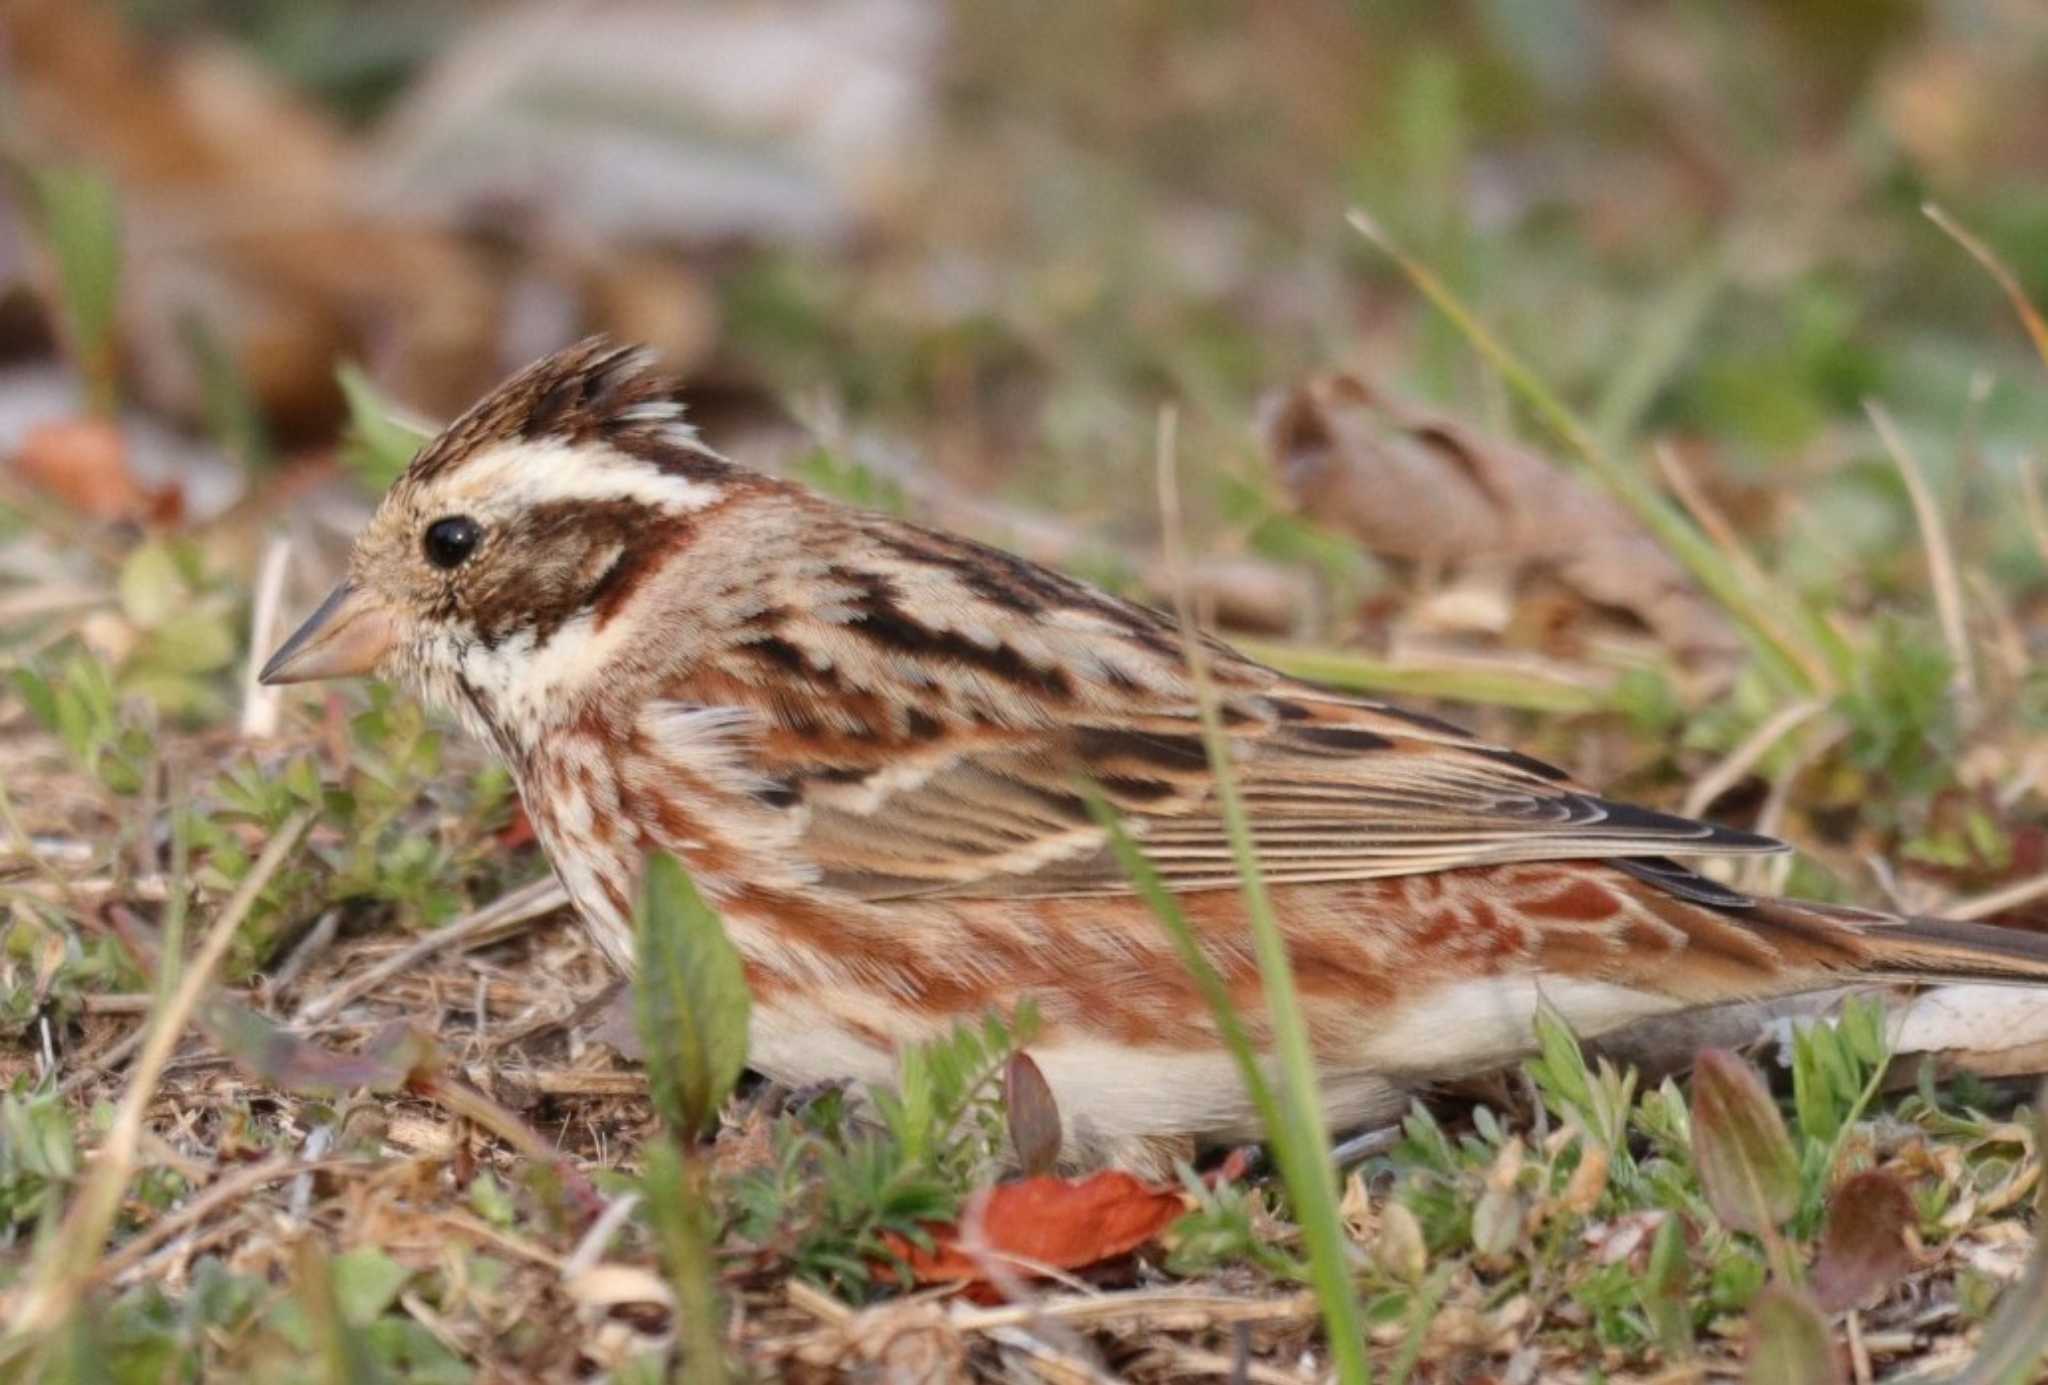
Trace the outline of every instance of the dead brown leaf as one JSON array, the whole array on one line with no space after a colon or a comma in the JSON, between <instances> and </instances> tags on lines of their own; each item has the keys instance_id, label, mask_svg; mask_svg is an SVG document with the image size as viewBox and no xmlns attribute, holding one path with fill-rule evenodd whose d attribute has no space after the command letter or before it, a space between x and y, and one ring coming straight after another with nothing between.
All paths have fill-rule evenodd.
<instances>
[{"instance_id":1,"label":"dead brown leaf","mask_svg":"<svg viewBox=\"0 0 2048 1385\"><path fill-rule=\"evenodd\" d=\"M1585 603L1629 612L1683 657L1720 658L1740 648L1722 613L1698 592L1658 543L1612 497L1530 449L1490 436L1444 416L1395 400L1350 373L1323 374L1298 386L1269 410L1264 427L1266 450L1279 477L1306 516L1354 535L1375 554L1457 573L1511 570L1553 576Z\"/></svg>"},{"instance_id":2,"label":"dead brown leaf","mask_svg":"<svg viewBox=\"0 0 2048 1385\"><path fill-rule=\"evenodd\" d=\"M1055 1098L1038 1065L1023 1051L1012 1054L1004 1073L1004 1103L1009 1132L1022 1172L1028 1175L1050 1174L1057 1161L1062 1139L1060 1117Z\"/></svg>"},{"instance_id":3,"label":"dead brown leaf","mask_svg":"<svg viewBox=\"0 0 2048 1385\"><path fill-rule=\"evenodd\" d=\"M1944 1072L1966 1071L1985 1078L2027 1075L2048 1071L2048 1018L2035 995L2009 987L1965 984L1930 988L1916 995L1887 1019L1894 1055L1935 1054Z\"/></svg>"},{"instance_id":4,"label":"dead brown leaf","mask_svg":"<svg viewBox=\"0 0 2048 1385\"><path fill-rule=\"evenodd\" d=\"M130 471L128 444L116 424L100 419L81 418L39 425L28 433L15 460L15 469L24 480L83 515L100 522L175 522L182 510L182 497L175 488L157 491L144 487Z\"/></svg>"},{"instance_id":5,"label":"dead brown leaf","mask_svg":"<svg viewBox=\"0 0 2048 1385\"><path fill-rule=\"evenodd\" d=\"M1914 1259L1906 1233L1917 1221L1912 1199L1898 1176L1881 1169L1869 1169L1852 1176L1835 1189L1830 1199L1812 1282L1815 1300L1829 1314L1861 1305L1886 1290L1913 1268Z\"/></svg>"}]
</instances>

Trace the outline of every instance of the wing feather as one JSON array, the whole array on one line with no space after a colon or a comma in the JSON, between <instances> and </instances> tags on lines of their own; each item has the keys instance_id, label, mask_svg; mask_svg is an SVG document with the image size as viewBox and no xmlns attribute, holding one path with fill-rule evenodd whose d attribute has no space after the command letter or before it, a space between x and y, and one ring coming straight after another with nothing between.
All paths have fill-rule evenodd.
<instances>
[{"instance_id":1,"label":"wing feather","mask_svg":"<svg viewBox=\"0 0 2048 1385\"><path fill-rule=\"evenodd\" d=\"M1226 887L1235 882L1234 858L1193 714L1179 732L1128 732L1105 726L1036 728L989 748L962 747L912 785L880 796L822 790L810 797L805 847L835 886L873 899L896 896L1011 897L1122 893L1131 888L1085 809L1080 787L1094 784L1116 805L1167 883L1182 891ZM1318 726L1371 732L1349 750L1272 717L1240 716L1230 735L1233 763L1252 819L1262 870L1275 884L1355 880L1518 861L1682 856L1781 850L1772 839L1604 799L1544 766L1503 761L1485 744L1392 733L1375 702L1332 702L1324 693Z\"/></svg>"},{"instance_id":2,"label":"wing feather","mask_svg":"<svg viewBox=\"0 0 2048 1385\"><path fill-rule=\"evenodd\" d=\"M1179 633L1167 618L991 548L880 517L782 496L777 530L749 526L745 553L699 554L699 562L749 574L726 608L696 600L678 618L730 627L665 692L680 703L751 708L758 721L751 754L795 823L797 847L823 882L867 899L929 894L981 897L1117 894L1130 889L1083 797L1090 786L1117 808L1174 889L1218 889L1234 882L1232 859ZM1263 872L1276 883L1360 880L1499 863L1562 859L1649 859L1783 849L1775 840L1603 799L1559 769L1430 717L1289 678L1209 640L1208 655L1236 781L1252 819Z\"/></svg>"}]
</instances>

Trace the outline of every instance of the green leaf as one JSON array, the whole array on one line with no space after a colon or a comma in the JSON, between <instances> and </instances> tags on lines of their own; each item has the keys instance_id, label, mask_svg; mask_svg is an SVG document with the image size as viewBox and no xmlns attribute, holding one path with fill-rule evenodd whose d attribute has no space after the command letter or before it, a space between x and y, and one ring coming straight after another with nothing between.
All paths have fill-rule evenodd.
<instances>
[{"instance_id":1,"label":"green leaf","mask_svg":"<svg viewBox=\"0 0 2048 1385\"><path fill-rule=\"evenodd\" d=\"M191 595L170 544L157 539L138 548L124 562L118 580L118 592L123 612L132 623L146 629L158 626L187 604Z\"/></svg>"},{"instance_id":2,"label":"green leaf","mask_svg":"<svg viewBox=\"0 0 2048 1385\"><path fill-rule=\"evenodd\" d=\"M171 615L153 631L134 657L134 665L161 673L199 674L220 670L234 661L237 637L222 612L195 607Z\"/></svg>"},{"instance_id":3,"label":"green leaf","mask_svg":"<svg viewBox=\"0 0 2048 1385\"><path fill-rule=\"evenodd\" d=\"M1661 1350L1668 1356L1681 1357L1690 1354L1694 1341L1691 1304L1688 1297L1689 1273L1683 1218L1674 1212L1667 1213L1657 1231L1645 1276L1640 1283L1641 1304Z\"/></svg>"},{"instance_id":4,"label":"green leaf","mask_svg":"<svg viewBox=\"0 0 2048 1385\"><path fill-rule=\"evenodd\" d=\"M303 1317L306 1340L321 1359L324 1380L331 1385L380 1385L386 1378L364 1335L344 1309L335 1273L338 1265L311 1237L299 1241L294 1257L295 1306ZM369 1286L358 1285L356 1291L367 1299ZM359 1270L357 1276L367 1277L371 1272Z\"/></svg>"},{"instance_id":5,"label":"green leaf","mask_svg":"<svg viewBox=\"0 0 2048 1385\"><path fill-rule=\"evenodd\" d=\"M48 679L38 672L28 668L19 668L12 671L13 684L28 706L33 716L49 731L58 732L60 727L57 692Z\"/></svg>"},{"instance_id":6,"label":"green leaf","mask_svg":"<svg viewBox=\"0 0 2048 1385\"><path fill-rule=\"evenodd\" d=\"M1889 798L1907 800L1928 794L1952 781L1961 735L1961 724L1952 690L1953 666L1947 652L1932 633L1902 619L1888 616L1875 622L1871 636L1856 665L1852 684L1836 702L1835 710L1851 728L1846 747L1850 760L1872 772L1887 788Z\"/></svg>"},{"instance_id":7,"label":"green leaf","mask_svg":"<svg viewBox=\"0 0 2048 1385\"><path fill-rule=\"evenodd\" d=\"M1571 1111L1584 1115L1592 1103L1592 1078L1579 1043L1562 1016L1546 998L1539 998L1533 1022L1539 1053L1526 1064L1530 1075L1555 1112Z\"/></svg>"},{"instance_id":8,"label":"green leaf","mask_svg":"<svg viewBox=\"0 0 2048 1385\"><path fill-rule=\"evenodd\" d=\"M1851 998L1834 1024L1816 1023L1795 1030L1793 1049L1794 1112L1806 1146L1804 1162L1806 1194L1797 1231L1803 1236L1813 1229L1840 1153L1882 1083L1890 1059L1882 1002L1871 998Z\"/></svg>"},{"instance_id":9,"label":"green leaf","mask_svg":"<svg viewBox=\"0 0 2048 1385\"><path fill-rule=\"evenodd\" d=\"M645 1051L651 1099L667 1126L680 1139L691 1142L709 1132L744 1067L750 1000L741 957L728 938L717 914L703 901L682 865L664 852L648 859L637 920L636 1014Z\"/></svg>"},{"instance_id":10,"label":"green leaf","mask_svg":"<svg viewBox=\"0 0 2048 1385\"><path fill-rule=\"evenodd\" d=\"M502 1228L512 1226L517 1214L517 1208L510 1193L489 1170L483 1170L473 1179L468 1190L468 1199L471 1206L485 1221Z\"/></svg>"},{"instance_id":11,"label":"green leaf","mask_svg":"<svg viewBox=\"0 0 2048 1385\"><path fill-rule=\"evenodd\" d=\"M431 435L400 420L391 404L359 368L346 363L337 370L337 380L346 401L349 417L339 459L368 489L381 493L397 478Z\"/></svg>"},{"instance_id":12,"label":"green leaf","mask_svg":"<svg viewBox=\"0 0 2048 1385\"><path fill-rule=\"evenodd\" d=\"M1751 1346L1747 1379L1751 1385L1837 1385L1845 1378L1824 1317L1808 1296L1776 1284L1758 1294L1750 1309Z\"/></svg>"},{"instance_id":13,"label":"green leaf","mask_svg":"<svg viewBox=\"0 0 2048 1385\"><path fill-rule=\"evenodd\" d=\"M1760 1236L1769 1235L1797 1210L1802 1188L1799 1159L1774 1100L1753 1068L1732 1053L1710 1048L1699 1055L1694 1072L1691 1120L1695 1160L1703 1189L1718 1218L1729 1228Z\"/></svg>"},{"instance_id":14,"label":"green leaf","mask_svg":"<svg viewBox=\"0 0 2048 1385\"><path fill-rule=\"evenodd\" d=\"M330 1267L335 1297L345 1322L357 1327L372 1322L391 1306L413 1273L373 1247L364 1247L333 1256Z\"/></svg>"},{"instance_id":15,"label":"green leaf","mask_svg":"<svg viewBox=\"0 0 2048 1385\"><path fill-rule=\"evenodd\" d=\"M33 1096L8 1095L0 1099L0 1170L26 1172L42 1179L62 1181L72 1178L79 1170L70 1116L64 1104L49 1094Z\"/></svg>"},{"instance_id":16,"label":"green leaf","mask_svg":"<svg viewBox=\"0 0 2048 1385\"><path fill-rule=\"evenodd\" d=\"M1625 1136L1634 1101L1637 1077L1633 1069L1622 1071L1603 1058L1596 1069L1589 1067L1578 1041L1563 1018L1547 1000L1540 998L1533 1022L1540 1053L1524 1066L1551 1110L1561 1118L1575 1119L1615 1163L1617 1171L1626 1175L1632 1167Z\"/></svg>"}]
</instances>

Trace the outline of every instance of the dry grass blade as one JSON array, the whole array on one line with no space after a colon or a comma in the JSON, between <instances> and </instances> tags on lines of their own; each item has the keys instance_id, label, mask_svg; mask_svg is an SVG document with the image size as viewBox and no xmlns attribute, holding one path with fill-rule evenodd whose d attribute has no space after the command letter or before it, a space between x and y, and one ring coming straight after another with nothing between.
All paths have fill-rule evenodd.
<instances>
[{"instance_id":1,"label":"dry grass blade","mask_svg":"<svg viewBox=\"0 0 2048 1385\"><path fill-rule=\"evenodd\" d=\"M1825 709L1828 704L1821 699L1808 699L1789 704L1767 719L1696 782L1687 793L1680 810L1685 816L1698 817L1753 770L1781 741Z\"/></svg>"},{"instance_id":2,"label":"dry grass blade","mask_svg":"<svg viewBox=\"0 0 2048 1385\"><path fill-rule=\"evenodd\" d=\"M1865 400L1865 410L1879 436L1897 466L1908 491L1922 535L1939 621L1952 663L1955 693L1962 704L1965 722L1971 721L1977 701L1975 661L1971 648L1955 554L1938 505L1919 462L1888 413L1876 401Z\"/></svg>"},{"instance_id":3,"label":"dry grass blade","mask_svg":"<svg viewBox=\"0 0 2048 1385\"><path fill-rule=\"evenodd\" d=\"M1021 1328L1006 1327L989 1330L989 1337L1015 1356L1010 1365L1023 1368L1040 1379L1059 1382L1063 1385L1117 1385L1119 1377L1108 1373L1066 1347L1041 1340Z\"/></svg>"},{"instance_id":4,"label":"dry grass blade","mask_svg":"<svg viewBox=\"0 0 2048 1385\"><path fill-rule=\"evenodd\" d=\"M1834 748L1850 735L1850 727L1839 718L1829 717L1817 724L1774 778L1752 829L1763 836L1783 837L1791 806L1793 790L1803 775L1823 761ZM1791 869L1797 858L1793 852L1753 857L1743 871L1754 883L1747 887L1766 894L1783 894Z\"/></svg>"},{"instance_id":5,"label":"dry grass blade","mask_svg":"<svg viewBox=\"0 0 2048 1385\"><path fill-rule=\"evenodd\" d=\"M1984 242L1957 222L1936 203L1923 203L1923 214L1959 244L1980 263L2004 292L2019 317L2044 365L2048 365L2048 323L2028 298L2018 279L1998 255Z\"/></svg>"},{"instance_id":6,"label":"dry grass blade","mask_svg":"<svg viewBox=\"0 0 2048 1385\"><path fill-rule=\"evenodd\" d=\"M41 1248L20 1297L12 1304L8 1323L9 1337L35 1339L62 1324L69 1316L91 1266L100 1253L133 1169L145 1114L164 1069L223 957L258 896L285 862L314 817L308 809L293 816L274 835L213 924L176 990L155 1018L106 1139L58 1234Z\"/></svg>"},{"instance_id":7,"label":"dry grass blade","mask_svg":"<svg viewBox=\"0 0 2048 1385\"><path fill-rule=\"evenodd\" d=\"M250 651L242 681L242 716L239 730L244 739L266 739L276 734L282 706L282 689L262 684L259 679L260 661L275 645L279 634L284 588L288 571L290 543L279 537L266 546L254 588L250 629Z\"/></svg>"},{"instance_id":8,"label":"dry grass blade","mask_svg":"<svg viewBox=\"0 0 2048 1385\"><path fill-rule=\"evenodd\" d=\"M1746 546L1728 517L1707 493L1674 447L1661 442L1652 449L1659 471L1682 506L1707 535L1718 545L1736 571L1759 589L1768 589L1768 578Z\"/></svg>"},{"instance_id":9,"label":"dry grass blade","mask_svg":"<svg viewBox=\"0 0 2048 1385\"><path fill-rule=\"evenodd\" d=\"M1685 512L1707 534L1724 555L1737 577L1747 582L1753 592L1769 594L1774 583L1742 541L1732 522L1701 486L1697 478L1672 446L1660 444L1653 451L1660 473ZM1836 680L1831 667L1775 619L1766 600L1755 607L1755 616L1768 625L1776 642L1799 666L1817 690L1832 687Z\"/></svg>"},{"instance_id":10,"label":"dry grass blade","mask_svg":"<svg viewBox=\"0 0 2048 1385\"><path fill-rule=\"evenodd\" d=\"M1117 1294L1095 1294L1042 1299L1034 1303L976 1308L961 1304L953 1308L950 1321L966 1332L1042 1319L1076 1322L1105 1322L1135 1317L1157 1327L1206 1329L1236 1323L1300 1323L1314 1318L1319 1310L1314 1294L1306 1292L1270 1300L1250 1299L1203 1291L1146 1289Z\"/></svg>"},{"instance_id":11,"label":"dry grass blade","mask_svg":"<svg viewBox=\"0 0 2048 1385\"><path fill-rule=\"evenodd\" d=\"M1942 910L1944 916L1964 921L1984 919L2017 908L2048 896L2048 874L2040 874L1952 904Z\"/></svg>"}]
</instances>

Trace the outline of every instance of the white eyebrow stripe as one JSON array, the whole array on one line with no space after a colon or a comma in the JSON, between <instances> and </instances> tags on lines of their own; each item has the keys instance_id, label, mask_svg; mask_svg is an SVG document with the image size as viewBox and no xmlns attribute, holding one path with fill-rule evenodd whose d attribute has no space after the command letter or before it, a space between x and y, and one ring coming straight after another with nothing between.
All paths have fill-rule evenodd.
<instances>
[{"instance_id":1,"label":"white eyebrow stripe","mask_svg":"<svg viewBox=\"0 0 2048 1385\"><path fill-rule=\"evenodd\" d=\"M562 500L631 500L672 512L688 513L713 505L728 492L717 484L678 475L606 446L549 439L500 443L480 450L449 476L445 492L450 498L515 506ZM698 445L693 449L708 457L717 455Z\"/></svg>"}]
</instances>

